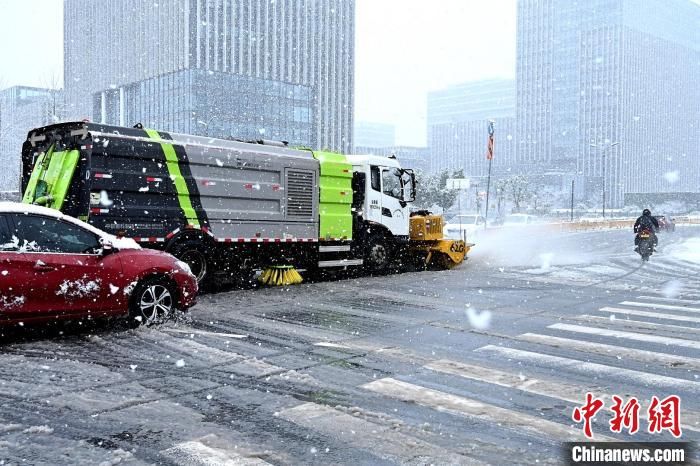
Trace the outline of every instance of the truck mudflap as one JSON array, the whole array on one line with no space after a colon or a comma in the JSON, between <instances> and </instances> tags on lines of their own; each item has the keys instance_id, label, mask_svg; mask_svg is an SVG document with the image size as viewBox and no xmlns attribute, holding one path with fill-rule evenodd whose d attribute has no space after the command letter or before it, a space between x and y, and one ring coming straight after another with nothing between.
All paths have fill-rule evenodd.
<instances>
[{"instance_id":1,"label":"truck mudflap","mask_svg":"<svg viewBox=\"0 0 700 466\"><path fill-rule=\"evenodd\" d=\"M460 240L442 239L427 241L411 241L409 247L410 251L419 257L424 257L424 265L444 269L450 269L455 267L463 262L474 243L466 243Z\"/></svg>"}]
</instances>

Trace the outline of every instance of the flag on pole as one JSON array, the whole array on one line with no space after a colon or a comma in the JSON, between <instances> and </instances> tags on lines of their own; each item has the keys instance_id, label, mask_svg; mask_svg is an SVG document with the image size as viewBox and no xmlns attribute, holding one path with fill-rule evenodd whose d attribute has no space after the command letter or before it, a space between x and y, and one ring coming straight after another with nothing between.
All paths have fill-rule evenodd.
<instances>
[{"instance_id":1,"label":"flag on pole","mask_svg":"<svg viewBox=\"0 0 700 466\"><path fill-rule=\"evenodd\" d=\"M486 156L487 160L492 160L494 156L494 122L489 120L488 127L488 143L487 152Z\"/></svg>"}]
</instances>

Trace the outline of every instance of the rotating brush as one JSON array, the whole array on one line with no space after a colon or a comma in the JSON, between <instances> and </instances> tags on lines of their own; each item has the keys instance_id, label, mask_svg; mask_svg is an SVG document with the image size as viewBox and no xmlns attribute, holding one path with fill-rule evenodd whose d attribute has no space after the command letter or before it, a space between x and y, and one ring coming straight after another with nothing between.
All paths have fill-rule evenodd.
<instances>
[{"instance_id":1,"label":"rotating brush","mask_svg":"<svg viewBox=\"0 0 700 466\"><path fill-rule=\"evenodd\" d=\"M283 266L274 266L266 268L257 279L263 284L277 286L284 286L298 284L302 283L303 279L293 266L287 265Z\"/></svg>"}]
</instances>

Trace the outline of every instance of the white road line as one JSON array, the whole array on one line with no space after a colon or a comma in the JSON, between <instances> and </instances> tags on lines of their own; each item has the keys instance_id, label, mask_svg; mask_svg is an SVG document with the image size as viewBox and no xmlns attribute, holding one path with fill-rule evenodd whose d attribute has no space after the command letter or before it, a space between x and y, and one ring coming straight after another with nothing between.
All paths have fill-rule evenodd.
<instances>
[{"instance_id":1,"label":"white road line","mask_svg":"<svg viewBox=\"0 0 700 466\"><path fill-rule=\"evenodd\" d=\"M639 394L618 392L612 393L606 393L604 389L597 386L587 386L579 384L571 384L558 382L551 380L542 380L526 376L521 372L517 375L511 372L505 372L490 368L448 360L439 360L428 364L423 367L439 372L446 373L478 381L484 382L565 401L580 405L585 396L589 392L604 398L606 405L612 402L612 394L618 395L626 399L635 394L639 398ZM683 428L700 431L700 414L683 409Z\"/></svg>"},{"instance_id":2,"label":"white road line","mask_svg":"<svg viewBox=\"0 0 700 466\"><path fill-rule=\"evenodd\" d=\"M435 445L403 432L399 429L409 430L409 427L401 427L404 423L385 414L365 411L358 408L347 408L348 413L312 402L307 403L283 410L278 413L279 417L296 424L334 437L353 447L368 451L385 460L402 464L412 463L469 464L484 464L476 460L447 450L443 446Z\"/></svg>"},{"instance_id":3,"label":"white road line","mask_svg":"<svg viewBox=\"0 0 700 466\"><path fill-rule=\"evenodd\" d=\"M604 307L599 309L601 311L616 314L622 314L640 316L685 322L700 323L700 317L685 316L681 316L673 314L669 314L634 310L612 307Z\"/></svg>"},{"instance_id":4,"label":"white road line","mask_svg":"<svg viewBox=\"0 0 700 466\"><path fill-rule=\"evenodd\" d=\"M207 331L192 329L189 330L187 329L163 328L159 329L164 332L170 333L193 334L208 336L213 336L218 337L238 339L243 339L248 338L248 335L240 334L233 334Z\"/></svg>"},{"instance_id":5,"label":"white road line","mask_svg":"<svg viewBox=\"0 0 700 466\"><path fill-rule=\"evenodd\" d=\"M161 452L161 453L169 458L175 464L186 466L259 466L270 465L270 463L264 461L259 458L245 456L237 452L210 447L199 441L195 440L181 443Z\"/></svg>"},{"instance_id":6,"label":"white road line","mask_svg":"<svg viewBox=\"0 0 700 466\"><path fill-rule=\"evenodd\" d=\"M621 305L636 307L669 310L675 310L691 312L700 312L700 308L694 307L681 306L664 304L653 303L649 303L630 301L625 301L618 303Z\"/></svg>"},{"instance_id":7,"label":"white road line","mask_svg":"<svg viewBox=\"0 0 700 466\"><path fill-rule=\"evenodd\" d=\"M657 330L672 332L675 335L680 336L679 333L685 334L684 339L695 340L697 337L687 338L690 335L696 335L700 336L700 328L690 327L678 325L655 323L646 321L631 319L629 317L616 319L612 323L610 318L608 317L583 314L572 318L570 320L581 321L585 323L598 324L605 326L610 327L638 330L639 329L656 331Z\"/></svg>"},{"instance_id":8,"label":"white road line","mask_svg":"<svg viewBox=\"0 0 700 466\"><path fill-rule=\"evenodd\" d=\"M700 350L700 342L686 340L663 336L659 336L639 333L614 330L561 323L549 325L549 328L587 334L611 337L621 338L630 340L676 346Z\"/></svg>"},{"instance_id":9,"label":"white road line","mask_svg":"<svg viewBox=\"0 0 700 466\"><path fill-rule=\"evenodd\" d=\"M647 386L662 386L677 389L688 390L696 392L700 391L700 382L676 378L645 372L562 357L491 345L487 345L474 351L494 353L502 357L540 364L561 369L570 369L576 372L593 374L597 377L602 376L616 378L623 378Z\"/></svg>"},{"instance_id":10,"label":"white road line","mask_svg":"<svg viewBox=\"0 0 700 466\"><path fill-rule=\"evenodd\" d=\"M520 431L524 430L534 434L552 439L582 439L583 435L581 428L577 426L568 426L527 414L474 400L391 378L384 378L362 385L362 388L407 402L414 403L440 411L463 416L476 418L487 422L496 424ZM603 439L607 438L594 433L595 439Z\"/></svg>"},{"instance_id":11,"label":"white road line","mask_svg":"<svg viewBox=\"0 0 700 466\"><path fill-rule=\"evenodd\" d=\"M330 342L316 342L318 343L314 343L314 346L324 347L328 348L347 349L352 349L351 347L342 344Z\"/></svg>"},{"instance_id":12,"label":"white road line","mask_svg":"<svg viewBox=\"0 0 700 466\"><path fill-rule=\"evenodd\" d=\"M699 305L700 301L696 300L687 300L685 299L664 297L658 296L641 295L636 297L638 299L647 299L656 300L675 303L684 303L694 305Z\"/></svg>"},{"instance_id":13,"label":"white road line","mask_svg":"<svg viewBox=\"0 0 700 466\"><path fill-rule=\"evenodd\" d=\"M603 389L599 387L594 387L587 389L580 386L529 377L522 373L506 372L490 368L443 359L426 364L422 367L438 372L451 374L478 381L485 382L509 388L513 388L531 393L555 398L574 403L580 404L587 390L597 395L602 393Z\"/></svg>"},{"instance_id":14,"label":"white road line","mask_svg":"<svg viewBox=\"0 0 700 466\"><path fill-rule=\"evenodd\" d=\"M596 342L591 342L583 340L575 340L554 336L531 333L526 333L516 337L519 340L549 346L555 348L562 348L587 353L611 357L617 357L622 360L627 359L638 361L647 364L657 364L661 363L673 368L681 369L685 371L690 370L700 371L700 359L655 352L644 350L604 344Z\"/></svg>"}]
</instances>

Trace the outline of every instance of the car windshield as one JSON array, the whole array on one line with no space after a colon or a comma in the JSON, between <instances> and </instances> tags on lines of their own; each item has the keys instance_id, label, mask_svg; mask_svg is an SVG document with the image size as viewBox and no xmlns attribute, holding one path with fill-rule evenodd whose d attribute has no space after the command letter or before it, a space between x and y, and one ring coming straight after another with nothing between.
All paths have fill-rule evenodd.
<instances>
[{"instance_id":1,"label":"car windshield","mask_svg":"<svg viewBox=\"0 0 700 466\"><path fill-rule=\"evenodd\" d=\"M467 224L476 224L477 222L477 216L473 215L454 215L448 222L448 223L453 224L460 224L458 223Z\"/></svg>"},{"instance_id":2,"label":"car windshield","mask_svg":"<svg viewBox=\"0 0 700 466\"><path fill-rule=\"evenodd\" d=\"M505 222L508 223L527 223L528 217L520 215L511 215L505 217Z\"/></svg>"}]
</instances>

